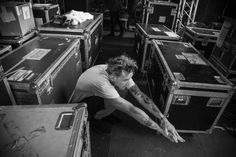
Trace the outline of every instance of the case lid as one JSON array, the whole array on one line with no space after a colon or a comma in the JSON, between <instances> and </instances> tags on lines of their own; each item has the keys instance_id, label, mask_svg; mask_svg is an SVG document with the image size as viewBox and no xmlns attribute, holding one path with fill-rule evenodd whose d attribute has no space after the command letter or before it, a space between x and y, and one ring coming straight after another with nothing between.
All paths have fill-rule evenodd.
<instances>
[{"instance_id":1,"label":"case lid","mask_svg":"<svg viewBox=\"0 0 236 157\"><path fill-rule=\"evenodd\" d=\"M48 36L42 35L37 37L21 47L12 52L12 54L3 59L2 62L3 68L9 69L14 66L11 70L7 72L9 82L10 81L22 82L27 83L34 82L34 84L41 84L37 82L42 80L42 78L51 73L66 56L70 53L73 48L77 48L77 44L79 43L79 39L65 36L64 37L60 36L61 37L55 36Z\"/></svg>"},{"instance_id":2,"label":"case lid","mask_svg":"<svg viewBox=\"0 0 236 157\"><path fill-rule=\"evenodd\" d=\"M186 29L191 32L199 36L213 37L218 38L220 31L220 30L213 29L209 29L196 27L192 27L186 26Z\"/></svg>"},{"instance_id":3,"label":"case lid","mask_svg":"<svg viewBox=\"0 0 236 157\"><path fill-rule=\"evenodd\" d=\"M166 25L156 24L143 24L139 23L138 25L137 23L137 28L143 32L141 33L143 33L147 36L152 39L164 39L179 40L180 37L170 29L165 26Z\"/></svg>"},{"instance_id":4,"label":"case lid","mask_svg":"<svg viewBox=\"0 0 236 157\"><path fill-rule=\"evenodd\" d=\"M190 43L173 41L162 41L154 40L155 46L157 48L157 52L161 59L164 65L174 81L176 81L183 85L183 86L188 84L194 88L205 88L207 85L207 88L217 88L217 85L221 86L225 86L229 84L229 81L212 66L208 60L204 58L204 56L199 53Z\"/></svg>"},{"instance_id":5,"label":"case lid","mask_svg":"<svg viewBox=\"0 0 236 157\"><path fill-rule=\"evenodd\" d=\"M73 110L73 108L79 104L51 104L53 105L35 105L13 106L5 106L1 107L0 132L0 147L3 148L0 153L1 156L8 157L14 157L18 156L33 157L39 156L50 157L62 157L77 156L81 151L80 143L78 142L82 141L77 139L82 137L81 136L83 129L84 122L86 121L86 104L80 104L77 109ZM66 130L56 130L55 127L57 123L59 117L62 112L71 113L75 115L74 119L71 123L72 127ZM77 148L79 150L75 151Z\"/></svg>"},{"instance_id":6,"label":"case lid","mask_svg":"<svg viewBox=\"0 0 236 157\"><path fill-rule=\"evenodd\" d=\"M79 35L83 35L83 34L88 28L89 27L93 24L95 24L98 18L102 16L101 15L100 13L89 13L92 14L94 16L93 20L88 20L80 24L76 25L64 25L53 23L53 21L43 24L42 26L38 28L40 32L47 33L53 33L66 34Z\"/></svg>"}]
</instances>

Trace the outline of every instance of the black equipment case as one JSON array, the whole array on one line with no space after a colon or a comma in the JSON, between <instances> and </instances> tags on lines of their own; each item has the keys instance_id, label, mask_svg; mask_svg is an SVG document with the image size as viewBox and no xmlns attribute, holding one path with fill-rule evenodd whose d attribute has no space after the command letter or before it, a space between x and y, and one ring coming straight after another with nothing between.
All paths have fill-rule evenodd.
<instances>
[{"instance_id":1,"label":"black equipment case","mask_svg":"<svg viewBox=\"0 0 236 157\"><path fill-rule=\"evenodd\" d=\"M32 104L39 104L62 103L67 103L71 97L76 84L78 78L82 72L82 64L80 52L80 42L78 38L65 36L52 36L40 35L27 43L11 52L9 55L2 59L2 65L5 72L8 77L8 81L10 85L17 104L19 105Z\"/></svg>"},{"instance_id":2,"label":"black equipment case","mask_svg":"<svg viewBox=\"0 0 236 157\"><path fill-rule=\"evenodd\" d=\"M28 33L23 36L0 36L0 44L4 44L11 45L13 49L14 49L20 46L28 41L37 35L37 31L36 30L32 30L32 31Z\"/></svg>"},{"instance_id":3,"label":"black equipment case","mask_svg":"<svg viewBox=\"0 0 236 157\"><path fill-rule=\"evenodd\" d=\"M138 64L141 70L141 72L145 72L145 68L148 64L146 57L147 56L149 56L151 44L151 40L153 39L164 40L180 40L180 36L179 36L170 29L163 25L157 24L142 24L138 23L137 25L136 23L135 42L135 49L137 56L138 60Z\"/></svg>"},{"instance_id":4,"label":"black equipment case","mask_svg":"<svg viewBox=\"0 0 236 157\"><path fill-rule=\"evenodd\" d=\"M11 90L8 82L7 79L4 74L2 66L0 64L0 106L5 105L16 105L16 103Z\"/></svg>"},{"instance_id":5,"label":"black equipment case","mask_svg":"<svg viewBox=\"0 0 236 157\"><path fill-rule=\"evenodd\" d=\"M52 21L55 15L60 15L60 11L59 4L45 4L35 3L32 5L33 15L34 13L34 18L36 26L39 26L45 23Z\"/></svg>"},{"instance_id":6,"label":"black equipment case","mask_svg":"<svg viewBox=\"0 0 236 157\"><path fill-rule=\"evenodd\" d=\"M5 55L12 50L12 49L11 45L8 45L0 44L0 58L1 58Z\"/></svg>"},{"instance_id":7,"label":"black equipment case","mask_svg":"<svg viewBox=\"0 0 236 157\"><path fill-rule=\"evenodd\" d=\"M166 26L170 29L174 30L175 28L176 19L178 7L178 4L171 2L165 1L147 0L147 8L142 11L146 12L144 14L144 23L149 24L162 24Z\"/></svg>"},{"instance_id":8,"label":"black equipment case","mask_svg":"<svg viewBox=\"0 0 236 157\"><path fill-rule=\"evenodd\" d=\"M81 39L81 52L83 64L83 68L84 70L88 68L93 65L98 55L101 44L102 39L103 21L103 15L100 13L90 13L94 16L93 20L88 20L80 24L74 26L70 25L65 25L57 24L53 22L50 22L45 24L40 27L39 28L40 33L49 34L57 34L63 36L65 35L63 34L71 35L77 37Z\"/></svg>"},{"instance_id":9,"label":"black equipment case","mask_svg":"<svg viewBox=\"0 0 236 157\"><path fill-rule=\"evenodd\" d=\"M1 106L0 115L1 113L0 122L0 157L17 157L19 156L30 157L90 157L91 155L90 139L89 130L89 123L87 120L88 115L87 114L86 104L82 103L83 104L57 104L45 105Z\"/></svg>"},{"instance_id":10,"label":"black equipment case","mask_svg":"<svg viewBox=\"0 0 236 157\"><path fill-rule=\"evenodd\" d=\"M13 96L8 82L6 76L5 78L3 67L1 65L1 58L12 50L11 46L9 45L1 45L0 43L0 106L3 105L14 105L16 104Z\"/></svg>"},{"instance_id":11,"label":"black equipment case","mask_svg":"<svg viewBox=\"0 0 236 157\"><path fill-rule=\"evenodd\" d=\"M205 56L205 58L209 59L211 55L213 48L216 42L219 35L220 30L213 29L209 29L196 27L192 27L186 26L184 30L183 41L187 42L191 42L193 46Z\"/></svg>"},{"instance_id":12,"label":"black equipment case","mask_svg":"<svg viewBox=\"0 0 236 157\"><path fill-rule=\"evenodd\" d=\"M212 54L210 58L210 62L216 66L218 70L222 72L228 79L236 85L236 20L230 19L226 18L228 19L225 19L224 23L221 29L220 34L217 41L215 46L212 52Z\"/></svg>"},{"instance_id":13,"label":"black equipment case","mask_svg":"<svg viewBox=\"0 0 236 157\"><path fill-rule=\"evenodd\" d=\"M150 56L152 63L151 68L148 72L148 82L149 82L153 99L163 113L176 128L179 132L194 133L211 133L234 92L234 88L231 82L220 73L215 67L211 65L209 61L189 43L173 41L163 41L153 40L152 54Z\"/></svg>"}]
</instances>

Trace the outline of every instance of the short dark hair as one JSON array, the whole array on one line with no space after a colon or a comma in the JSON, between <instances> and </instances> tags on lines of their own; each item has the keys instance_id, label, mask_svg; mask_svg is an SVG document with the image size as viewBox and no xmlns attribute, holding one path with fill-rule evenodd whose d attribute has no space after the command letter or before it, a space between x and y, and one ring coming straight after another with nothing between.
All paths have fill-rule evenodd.
<instances>
[{"instance_id":1,"label":"short dark hair","mask_svg":"<svg viewBox=\"0 0 236 157\"><path fill-rule=\"evenodd\" d=\"M131 73L131 72L135 72L138 68L137 64L135 60L131 58L126 55L121 55L121 56L113 58L110 58L107 63L108 65L108 66L107 70L108 74L115 74L117 76L121 76L122 71L125 71Z\"/></svg>"}]
</instances>

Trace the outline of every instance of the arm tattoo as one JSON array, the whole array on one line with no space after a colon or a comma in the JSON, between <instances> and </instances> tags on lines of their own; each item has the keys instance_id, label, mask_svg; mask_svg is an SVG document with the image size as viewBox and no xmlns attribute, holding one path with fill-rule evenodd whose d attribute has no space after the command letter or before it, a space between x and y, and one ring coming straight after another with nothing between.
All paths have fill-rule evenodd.
<instances>
[{"instance_id":1,"label":"arm tattoo","mask_svg":"<svg viewBox=\"0 0 236 157\"><path fill-rule=\"evenodd\" d=\"M140 112L138 111L140 110L134 107L131 107L130 110L133 114L136 120L137 120L142 124L150 128L155 130L158 129L158 125L144 113L142 115L142 111Z\"/></svg>"},{"instance_id":2,"label":"arm tattoo","mask_svg":"<svg viewBox=\"0 0 236 157\"><path fill-rule=\"evenodd\" d=\"M130 89L130 90L134 95L139 96L141 95L141 92L137 85L135 85L131 88Z\"/></svg>"},{"instance_id":3,"label":"arm tattoo","mask_svg":"<svg viewBox=\"0 0 236 157\"><path fill-rule=\"evenodd\" d=\"M155 104L147 95L142 92L141 91L138 87L139 86L135 85L134 86L130 88L131 93L132 93L136 96L141 98L145 105L150 109L159 115L160 115L162 114L158 108Z\"/></svg>"},{"instance_id":4,"label":"arm tattoo","mask_svg":"<svg viewBox=\"0 0 236 157\"><path fill-rule=\"evenodd\" d=\"M134 85L130 90L133 94L141 98L142 98L142 99L146 104L150 104L152 102L151 99L142 92L141 91L138 87L137 85Z\"/></svg>"},{"instance_id":5,"label":"arm tattoo","mask_svg":"<svg viewBox=\"0 0 236 157\"><path fill-rule=\"evenodd\" d=\"M150 128L153 128L152 125L153 127L153 124L150 118L146 118L144 117L141 119L144 125Z\"/></svg>"}]
</instances>

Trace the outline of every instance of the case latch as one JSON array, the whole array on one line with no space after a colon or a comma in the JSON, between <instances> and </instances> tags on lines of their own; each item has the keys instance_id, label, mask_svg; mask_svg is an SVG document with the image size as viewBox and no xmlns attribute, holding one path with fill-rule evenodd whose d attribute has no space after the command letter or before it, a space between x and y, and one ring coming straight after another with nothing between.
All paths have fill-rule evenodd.
<instances>
[{"instance_id":1,"label":"case latch","mask_svg":"<svg viewBox=\"0 0 236 157\"><path fill-rule=\"evenodd\" d=\"M174 95L172 100L172 104L175 105L188 105L190 100L191 96L185 95Z\"/></svg>"},{"instance_id":2,"label":"case latch","mask_svg":"<svg viewBox=\"0 0 236 157\"><path fill-rule=\"evenodd\" d=\"M154 7L152 6L148 7L147 8L147 13L152 14L153 14L154 10Z\"/></svg>"}]
</instances>

